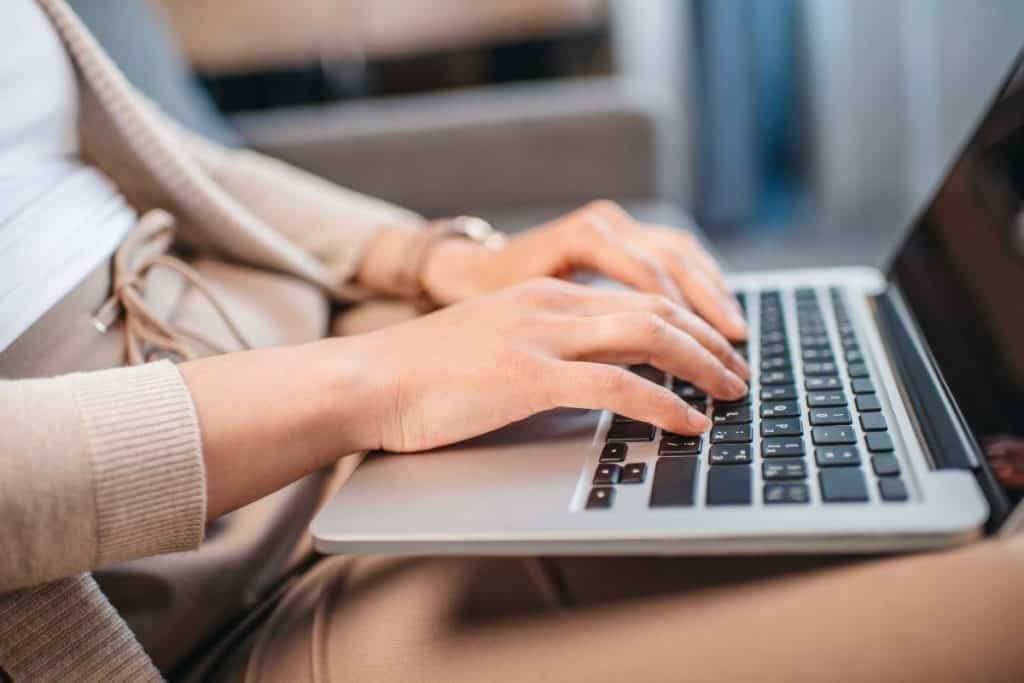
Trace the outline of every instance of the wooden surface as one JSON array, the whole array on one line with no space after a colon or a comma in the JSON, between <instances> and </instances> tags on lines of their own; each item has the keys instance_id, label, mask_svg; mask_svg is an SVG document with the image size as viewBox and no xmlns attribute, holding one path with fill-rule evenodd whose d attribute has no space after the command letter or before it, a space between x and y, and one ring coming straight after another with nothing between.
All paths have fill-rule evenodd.
<instances>
[{"instance_id":1,"label":"wooden surface","mask_svg":"<svg viewBox=\"0 0 1024 683\"><path fill-rule=\"evenodd\" d=\"M608 13L606 0L290 0L157 0L181 36L187 55L199 69L210 72L228 72L305 63L324 57L366 55L372 58L408 55L496 43L586 27L602 22Z\"/></svg>"}]
</instances>

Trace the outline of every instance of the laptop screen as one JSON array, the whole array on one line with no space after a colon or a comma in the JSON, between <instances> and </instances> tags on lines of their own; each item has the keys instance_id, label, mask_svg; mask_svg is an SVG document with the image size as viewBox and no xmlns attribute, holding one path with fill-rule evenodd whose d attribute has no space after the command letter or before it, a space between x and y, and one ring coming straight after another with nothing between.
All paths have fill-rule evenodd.
<instances>
[{"instance_id":1,"label":"laptop screen","mask_svg":"<svg viewBox=\"0 0 1024 683\"><path fill-rule=\"evenodd\" d=\"M999 479L1011 489L1024 490L1024 70L1019 65L952 166L924 211L919 215L890 268L890 278L899 285L952 394Z\"/></svg>"}]
</instances>

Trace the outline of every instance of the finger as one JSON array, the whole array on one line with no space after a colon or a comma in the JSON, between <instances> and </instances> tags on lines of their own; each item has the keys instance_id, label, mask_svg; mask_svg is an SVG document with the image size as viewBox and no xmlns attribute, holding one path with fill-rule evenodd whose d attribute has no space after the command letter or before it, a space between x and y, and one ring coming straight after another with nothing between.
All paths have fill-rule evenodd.
<instances>
[{"instance_id":1,"label":"finger","mask_svg":"<svg viewBox=\"0 0 1024 683\"><path fill-rule=\"evenodd\" d=\"M664 226L659 226L658 233L663 238L684 254L698 267L705 272L714 284L722 291L731 294L731 290L717 262L705 248L699 239L690 232L680 229L676 229Z\"/></svg>"},{"instance_id":2,"label":"finger","mask_svg":"<svg viewBox=\"0 0 1024 683\"><path fill-rule=\"evenodd\" d=\"M640 291L660 293L682 303L683 297L674 279L666 267L639 247L628 242L619 235L616 227L603 213L593 210L582 213L579 222L574 222L567 246L568 266L572 269L592 270Z\"/></svg>"},{"instance_id":3,"label":"finger","mask_svg":"<svg viewBox=\"0 0 1024 683\"><path fill-rule=\"evenodd\" d=\"M610 226L626 244L636 245L639 251L655 262L669 261L672 265L668 268L689 303L688 292L682 287L685 283L679 276L678 264L685 262L687 269L695 269L703 273L708 293L702 297L705 302L712 300L716 302L722 311L715 318L724 324L716 326L733 339L744 339L746 335L746 325L741 316L741 309L715 261L691 233L664 227L653 228L639 223L615 203L601 200L591 205L593 213L604 217Z\"/></svg>"},{"instance_id":4,"label":"finger","mask_svg":"<svg viewBox=\"0 0 1024 683\"><path fill-rule=\"evenodd\" d=\"M688 334L709 351L724 365L743 379L749 380L751 375L747 362L734 349L724 336L698 315L663 296L644 293L609 291L584 286L581 291L575 291L571 310L576 315L590 316L629 312L645 312L655 314L671 325Z\"/></svg>"},{"instance_id":5,"label":"finger","mask_svg":"<svg viewBox=\"0 0 1024 683\"><path fill-rule=\"evenodd\" d=\"M592 360L605 362L650 364L674 376L688 380L715 398L730 400L738 399L747 394L747 384L692 337L652 313L627 312L601 316L583 317L564 317L564 328L558 336L561 355L567 359Z\"/></svg>"},{"instance_id":6,"label":"finger","mask_svg":"<svg viewBox=\"0 0 1024 683\"><path fill-rule=\"evenodd\" d=\"M696 312L729 339L739 342L747 338L747 326L738 306L733 304L732 296L726 294L716 287L702 270L691 266L682 256L670 260L669 268L688 302Z\"/></svg>"},{"instance_id":7,"label":"finger","mask_svg":"<svg viewBox=\"0 0 1024 683\"><path fill-rule=\"evenodd\" d=\"M547 376L551 382L548 393L550 406L589 409L605 409L632 419L653 424L667 431L682 434L700 434L710 428L710 422L706 416L691 407L670 391L617 366L590 362L555 362Z\"/></svg>"}]
</instances>

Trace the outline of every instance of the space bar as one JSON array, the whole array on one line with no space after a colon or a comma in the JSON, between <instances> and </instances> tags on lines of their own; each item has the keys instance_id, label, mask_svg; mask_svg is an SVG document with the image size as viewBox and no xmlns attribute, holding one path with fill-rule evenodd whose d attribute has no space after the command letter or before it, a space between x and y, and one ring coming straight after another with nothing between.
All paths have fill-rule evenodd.
<instances>
[{"instance_id":1,"label":"space bar","mask_svg":"<svg viewBox=\"0 0 1024 683\"><path fill-rule=\"evenodd\" d=\"M650 500L650 507L690 506L694 505L694 483L698 461L697 457L667 457L658 459L656 466Z\"/></svg>"}]
</instances>

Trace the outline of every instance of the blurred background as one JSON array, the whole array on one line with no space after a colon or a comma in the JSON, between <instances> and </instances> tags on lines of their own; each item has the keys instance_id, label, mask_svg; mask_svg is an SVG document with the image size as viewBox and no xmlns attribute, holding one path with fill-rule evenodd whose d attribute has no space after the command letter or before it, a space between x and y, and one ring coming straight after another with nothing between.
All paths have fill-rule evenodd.
<instances>
[{"instance_id":1,"label":"blurred background","mask_svg":"<svg viewBox=\"0 0 1024 683\"><path fill-rule=\"evenodd\" d=\"M917 203L921 201L985 105L1024 39L1024 2L992 0L337 0L72 0L133 81L185 124L230 145L255 147L344 184L435 216L477 212L509 230L528 225L596 197L614 198L647 220L682 224L687 213L695 217L713 246L729 265L742 268L881 263Z\"/></svg>"}]
</instances>

